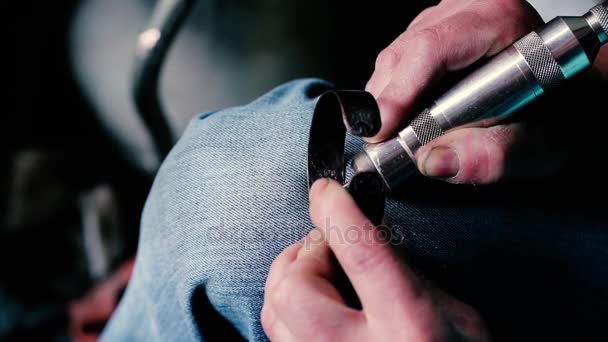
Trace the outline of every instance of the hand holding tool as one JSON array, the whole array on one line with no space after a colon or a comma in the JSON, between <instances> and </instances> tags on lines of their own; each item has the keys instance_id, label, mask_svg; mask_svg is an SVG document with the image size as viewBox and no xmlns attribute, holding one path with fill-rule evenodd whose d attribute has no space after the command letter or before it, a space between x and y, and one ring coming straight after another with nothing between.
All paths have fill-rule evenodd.
<instances>
[{"instance_id":1,"label":"hand holding tool","mask_svg":"<svg viewBox=\"0 0 608 342\"><path fill-rule=\"evenodd\" d=\"M601 46L608 42L608 2L603 2L581 17L557 17L540 29L525 36L465 78L457 84L411 121L410 125L398 133L397 137L384 143L367 145L353 160L355 174L366 172L377 172L382 178L388 188L395 188L416 171L415 154L422 146L452 130L465 127L489 127L497 124L530 103L561 85L592 66Z\"/></svg>"}]
</instances>

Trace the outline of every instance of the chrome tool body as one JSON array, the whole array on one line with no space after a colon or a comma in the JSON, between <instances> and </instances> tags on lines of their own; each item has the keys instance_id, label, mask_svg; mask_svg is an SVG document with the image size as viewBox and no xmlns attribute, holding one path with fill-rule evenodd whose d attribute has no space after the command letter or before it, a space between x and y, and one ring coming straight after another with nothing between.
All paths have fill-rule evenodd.
<instances>
[{"instance_id":1,"label":"chrome tool body","mask_svg":"<svg viewBox=\"0 0 608 342\"><path fill-rule=\"evenodd\" d=\"M355 174L365 172L377 172L382 178L388 188L395 188L417 170L414 157L418 149L438 137L452 130L464 127L489 127L497 124L525 106L591 67L601 46L608 42L608 2L603 2L581 17L558 17L548 23L540 29L525 36L465 78L440 97L427 109L423 111L404 129L393 139L383 143L367 145L353 160Z\"/></svg>"}]
</instances>

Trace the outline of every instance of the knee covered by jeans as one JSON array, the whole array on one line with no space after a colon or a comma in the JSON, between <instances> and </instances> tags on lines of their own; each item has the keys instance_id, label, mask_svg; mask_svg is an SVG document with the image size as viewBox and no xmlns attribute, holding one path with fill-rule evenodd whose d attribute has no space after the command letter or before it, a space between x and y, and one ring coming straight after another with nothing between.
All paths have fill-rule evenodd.
<instances>
[{"instance_id":1,"label":"knee covered by jeans","mask_svg":"<svg viewBox=\"0 0 608 342\"><path fill-rule=\"evenodd\" d=\"M218 291L218 295L245 287L262 290L267 272L273 260L284 248L305 236L312 228L308 213L307 174L307 147L309 127L317 96L329 88L328 84L317 80L303 80L292 82L277 88L250 104L199 116L194 119L160 170L146 205L143 216L139 260L144 263L148 260L166 265L187 281L181 286L193 286L204 284L208 292Z\"/></svg>"}]
</instances>

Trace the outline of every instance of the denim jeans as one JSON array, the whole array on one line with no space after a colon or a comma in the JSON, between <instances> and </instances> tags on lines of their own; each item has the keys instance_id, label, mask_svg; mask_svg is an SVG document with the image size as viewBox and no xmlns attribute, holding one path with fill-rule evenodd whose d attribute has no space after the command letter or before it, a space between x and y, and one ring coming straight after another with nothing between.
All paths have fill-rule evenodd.
<instances>
[{"instance_id":1,"label":"denim jeans","mask_svg":"<svg viewBox=\"0 0 608 342\"><path fill-rule=\"evenodd\" d=\"M320 80L295 80L277 88L250 104L198 116L194 119L159 171L145 206L134 275L117 310L101 337L106 341L177 341L212 340L214 336L240 336L251 341L266 341L260 322L265 280L272 261L284 248L305 236L312 228L308 213L307 174L307 143L310 121L316 98L331 86ZM585 183L578 180L571 183L558 179L481 187L447 185L418 176L387 200L386 218L400 237L399 249L410 264L422 275L479 310L496 340L584 340L601 336L608 314L608 233L604 208L597 208L578 189ZM348 136L346 156L351 156L361 147L361 140Z\"/></svg>"}]
</instances>

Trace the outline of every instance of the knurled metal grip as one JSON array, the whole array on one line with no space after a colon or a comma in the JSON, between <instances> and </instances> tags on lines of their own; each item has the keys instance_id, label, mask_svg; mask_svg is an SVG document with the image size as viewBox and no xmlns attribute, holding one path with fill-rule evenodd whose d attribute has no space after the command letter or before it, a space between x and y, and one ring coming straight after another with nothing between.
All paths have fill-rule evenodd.
<instances>
[{"instance_id":1,"label":"knurled metal grip","mask_svg":"<svg viewBox=\"0 0 608 342\"><path fill-rule=\"evenodd\" d=\"M542 88L546 91L553 89L561 83L566 80L565 76L560 66L539 35L535 32L530 33L515 43L514 46L524 58L530 67L532 72Z\"/></svg>"},{"instance_id":2,"label":"knurled metal grip","mask_svg":"<svg viewBox=\"0 0 608 342\"><path fill-rule=\"evenodd\" d=\"M513 45L524 58L537 81L544 91L548 91L556 87L566 80L566 78L560 66L540 36L535 32L531 32ZM445 134L445 132L433 116L429 109L426 109L411 122L411 127L419 141L421 146L425 145L431 141Z\"/></svg>"},{"instance_id":3,"label":"knurled metal grip","mask_svg":"<svg viewBox=\"0 0 608 342\"><path fill-rule=\"evenodd\" d=\"M429 109L425 109L424 111L411 122L411 126L419 141L421 145L425 145L436 138L443 135L445 133L432 115Z\"/></svg>"},{"instance_id":4,"label":"knurled metal grip","mask_svg":"<svg viewBox=\"0 0 608 342\"><path fill-rule=\"evenodd\" d=\"M608 33L608 9L603 5L598 5L590 10L590 11L598 20L602 28L607 35Z\"/></svg>"}]
</instances>

